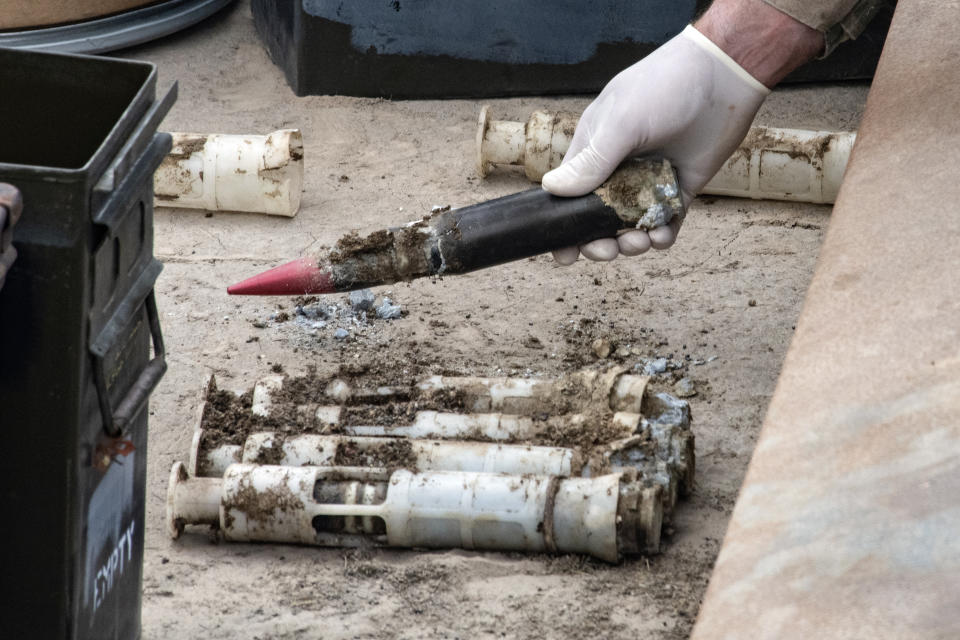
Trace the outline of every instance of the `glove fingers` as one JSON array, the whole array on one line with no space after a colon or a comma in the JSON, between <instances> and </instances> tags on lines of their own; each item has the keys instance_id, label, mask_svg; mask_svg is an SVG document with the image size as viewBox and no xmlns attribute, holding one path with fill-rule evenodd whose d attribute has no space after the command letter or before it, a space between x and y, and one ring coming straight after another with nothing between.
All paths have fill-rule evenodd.
<instances>
[{"instance_id":1,"label":"glove fingers","mask_svg":"<svg viewBox=\"0 0 960 640\"><path fill-rule=\"evenodd\" d=\"M680 226L680 220L675 218L667 225L651 229L648 233L651 244L653 248L659 250L666 249L673 245L677 237Z\"/></svg>"},{"instance_id":2,"label":"glove fingers","mask_svg":"<svg viewBox=\"0 0 960 640\"><path fill-rule=\"evenodd\" d=\"M604 262L611 261L619 255L619 246L616 238L602 238L580 246L580 252L587 258L591 260Z\"/></svg>"},{"instance_id":3,"label":"glove fingers","mask_svg":"<svg viewBox=\"0 0 960 640\"><path fill-rule=\"evenodd\" d=\"M568 154L562 165L544 175L542 182L544 188L555 195L566 197L580 196L589 193L603 183L617 165L597 152L591 143L573 157Z\"/></svg>"},{"instance_id":4,"label":"glove fingers","mask_svg":"<svg viewBox=\"0 0 960 640\"><path fill-rule=\"evenodd\" d=\"M554 261L561 266L568 266L573 264L578 259L580 252L579 248L575 246L571 247L568 247L553 251L552 254Z\"/></svg>"},{"instance_id":5,"label":"glove fingers","mask_svg":"<svg viewBox=\"0 0 960 640\"><path fill-rule=\"evenodd\" d=\"M577 126L568 148L564 155L561 166L576 157L589 143L591 137L589 132L588 115L591 105L583 113Z\"/></svg>"},{"instance_id":6,"label":"glove fingers","mask_svg":"<svg viewBox=\"0 0 960 640\"><path fill-rule=\"evenodd\" d=\"M651 239L647 232L639 230L629 231L618 236L617 240L620 254L627 256L635 256L647 252L651 247Z\"/></svg>"}]
</instances>

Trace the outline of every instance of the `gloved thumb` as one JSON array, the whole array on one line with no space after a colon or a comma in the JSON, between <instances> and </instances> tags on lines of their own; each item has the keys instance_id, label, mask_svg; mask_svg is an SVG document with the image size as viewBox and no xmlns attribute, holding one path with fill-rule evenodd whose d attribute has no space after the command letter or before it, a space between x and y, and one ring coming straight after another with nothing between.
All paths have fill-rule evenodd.
<instances>
[{"instance_id":1,"label":"gloved thumb","mask_svg":"<svg viewBox=\"0 0 960 640\"><path fill-rule=\"evenodd\" d=\"M620 159L610 158L600 154L591 143L587 145L574 155L568 154L561 166L545 174L542 179L542 187L554 195L564 197L582 196L592 191L601 185L617 167Z\"/></svg>"}]
</instances>

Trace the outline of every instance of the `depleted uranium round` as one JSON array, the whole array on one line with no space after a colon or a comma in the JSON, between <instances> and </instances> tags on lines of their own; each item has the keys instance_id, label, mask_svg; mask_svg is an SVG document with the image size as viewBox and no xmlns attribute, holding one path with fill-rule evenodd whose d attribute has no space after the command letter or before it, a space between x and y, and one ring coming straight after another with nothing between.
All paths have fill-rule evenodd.
<instances>
[{"instance_id":1,"label":"depleted uranium round","mask_svg":"<svg viewBox=\"0 0 960 640\"><path fill-rule=\"evenodd\" d=\"M331 293L336 291L331 273L326 269L320 268L316 259L307 257L298 259L274 268L228 287L227 292L231 295L298 295Z\"/></svg>"}]
</instances>

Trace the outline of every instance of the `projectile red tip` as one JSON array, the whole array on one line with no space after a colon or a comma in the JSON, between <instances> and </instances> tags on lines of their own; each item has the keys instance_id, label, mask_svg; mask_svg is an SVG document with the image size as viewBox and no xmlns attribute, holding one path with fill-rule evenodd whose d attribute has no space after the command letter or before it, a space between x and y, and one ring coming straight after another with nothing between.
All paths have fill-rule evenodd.
<instances>
[{"instance_id":1,"label":"projectile red tip","mask_svg":"<svg viewBox=\"0 0 960 640\"><path fill-rule=\"evenodd\" d=\"M228 287L227 292L231 295L292 295L332 293L336 291L331 274L328 270L319 268L316 258L307 258L298 259L270 270Z\"/></svg>"}]
</instances>

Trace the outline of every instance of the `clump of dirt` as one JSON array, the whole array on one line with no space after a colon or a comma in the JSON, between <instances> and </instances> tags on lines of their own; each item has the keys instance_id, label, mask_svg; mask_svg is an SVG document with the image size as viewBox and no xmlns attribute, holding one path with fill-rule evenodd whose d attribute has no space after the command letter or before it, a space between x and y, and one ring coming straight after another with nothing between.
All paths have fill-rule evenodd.
<instances>
[{"instance_id":1,"label":"clump of dirt","mask_svg":"<svg viewBox=\"0 0 960 640\"><path fill-rule=\"evenodd\" d=\"M423 262L424 246L424 241L430 232L426 218L413 224L394 231L395 241L395 245L397 253L403 256L408 260L414 260L418 263ZM427 275L425 273L417 275Z\"/></svg>"},{"instance_id":2,"label":"clump of dirt","mask_svg":"<svg viewBox=\"0 0 960 640\"><path fill-rule=\"evenodd\" d=\"M225 444L241 443L251 433L273 429L273 424L270 419L255 415L251 412L252 402L252 390L240 395L216 388L216 382L212 380L207 393L206 402L201 420L202 436L200 444L201 451L208 451Z\"/></svg>"},{"instance_id":3,"label":"clump of dirt","mask_svg":"<svg viewBox=\"0 0 960 640\"><path fill-rule=\"evenodd\" d=\"M216 381L212 379L208 388L201 423L202 434L200 444L201 460L204 453L226 444L242 445L250 434L268 431L277 432L280 436L321 430L314 413L298 411L298 406L313 403L319 404L323 397L323 391L329 380L318 376L313 369L306 376L296 377L287 376L281 389L272 395L272 404L270 416L259 416L252 412L252 389L238 395L229 391L217 389Z\"/></svg>"},{"instance_id":4,"label":"clump of dirt","mask_svg":"<svg viewBox=\"0 0 960 640\"><path fill-rule=\"evenodd\" d=\"M357 232L352 232L340 238L335 245L330 257L332 262L340 262L348 258L364 253L387 249L393 246L393 234L388 230L378 230L362 238Z\"/></svg>"},{"instance_id":5,"label":"clump of dirt","mask_svg":"<svg viewBox=\"0 0 960 640\"><path fill-rule=\"evenodd\" d=\"M265 446L260 448L254 461L255 464L268 465L279 465L285 457L283 449L284 437L278 435L272 439L269 446Z\"/></svg>"},{"instance_id":6,"label":"clump of dirt","mask_svg":"<svg viewBox=\"0 0 960 640\"><path fill-rule=\"evenodd\" d=\"M305 375L296 377L286 376L280 389L271 394L272 405L271 410L272 414L278 413L285 418L299 419L296 406L314 404L328 404L325 394L326 387L333 378L329 376L319 376L316 367L309 367Z\"/></svg>"},{"instance_id":7,"label":"clump of dirt","mask_svg":"<svg viewBox=\"0 0 960 640\"><path fill-rule=\"evenodd\" d=\"M592 318L582 318L577 322L564 325L562 332L563 338L568 347L564 356L565 363L574 367L582 367L591 365L596 363L598 359L592 347L592 343L598 339L608 338L611 331ZM612 354L617 355L615 347Z\"/></svg>"},{"instance_id":8,"label":"clump of dirt","mask_svg":"<svg viewBox=\"0 0 960 640\"><path fill-rule=\"evenodd\" d=\"M390 283L431 275L434 271L428 258L425 243L430 233L425 219L402 228L378 230L363 238L354 232L341 238L329 254L329 263L337 267L335 271L338 287L356 287Z\"/></svg>"},{"instance_id":9,"label":"clump of dirt","mask_svg":"<svg viewBox=\"0 0 960 640\"><path fill-rule=\"evenodd\" d=\"M406 469L417 472L417 457L409 440L386 440L370 446L360 446L354 442L346 440L338 445L334 459L335 466L364 467L382 467L390 470L399 469Z\"/></svg>"},{"instance_id":10,"label":"clump of dirt","mask_svg":"<svg viewBox=\"0 0 960 640\"><path fill-rule=\"evenodd\" d=\"M346 426L359 426L374 425L378 426L401 425L407 425L412 424L419 409L412 403L388 403L384 404L361 406L346 406L341 413L340 424Z\"/></svg>"},{"instance_id":11,"label":"clump of dirt","mask_svg":"<svg viewBox=\"0 0 960 640\"><path fill-rule=\"evenodd\" d=\"M595 413L588 414L583 422L575 422L560 418L549 418L544 421L544 428L538 431L538 435L530 444L544 446L563 447L577 449L583 452L588 452L595 447L605 444L622 437L623 429L612 422L613 415L612 411L600 411Z\"/></svg>"}]
</instances>

